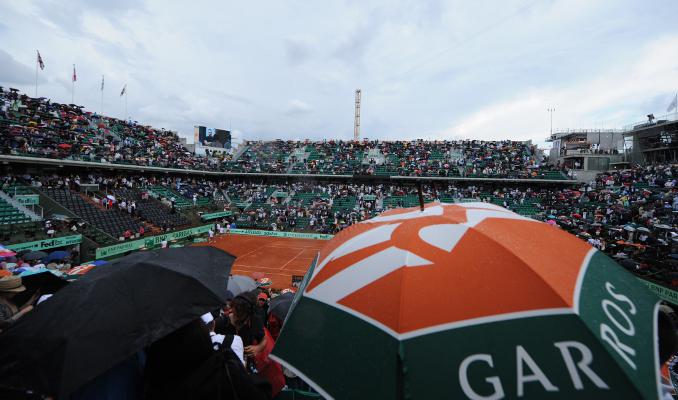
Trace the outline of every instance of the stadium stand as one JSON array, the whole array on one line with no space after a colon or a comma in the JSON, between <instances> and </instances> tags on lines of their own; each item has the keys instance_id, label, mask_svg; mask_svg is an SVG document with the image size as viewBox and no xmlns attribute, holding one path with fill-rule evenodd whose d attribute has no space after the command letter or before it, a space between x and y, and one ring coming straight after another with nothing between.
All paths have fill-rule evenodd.
<instances>
[{"instance_id":1,"label":"stadium stand","mask_svg":"<svg viewBox=\"0 0 678 400\"><path fill-rule=\"evenodd\" d=\"M116 209L105 209L101 206L85 200L82 195L69 189L51 188L42 189L43 194L44 194L65 207L95 227L114 237L122 237L127 230L134 234L139 231L141 225L132 219L128 214Z\"/></svg>"},{"instance_id":2,"label":"stadium stand","mask_svg":"<svg viewBox=\"0 0 678 400\"><path fill-rule=\"evenodd\" d=\"M161 202L148 196L144 196L142 192L136 189L127 188L126 187L113 189L112 192L118 201L127 202L134 202L136 212L141 219L149 222L157 227L164 228L176 228L187 225L189 223L187 219L179 213L175 212Z\"/></svg>"},{"instance_id":3,"label":"stadium stand","mask_svg":"<svg viewBox=\"0 0 678 400\"><path fill-rule=\"evenodd\" d=\"M222 153L197 156L188 151L174 132L141 125L84 111L79 106L54 103L44 98L35 99L12 89L8 90L0 89L0 148L3 154L120 164L245 173L336 175L416 176L491 178L546 179L567 180L567 175L544 165L535 147L528 142L459 140L455 141L340 141L256 141L245 144L236 157Z\"/></svg>"},{"instance_id":4,"label":"stadium stand","mask_svg":"<svg viewBox=\"0 0 678 400\"><path fill-rule=\"evenodd\" d=\"M461 140L431 141L339 141L260 141L246 143L232 155L210 154L203 158L188 152L175 133L86 112L77 106L53 103L46 99L34 99L15 90L1 90L0 95L0 148L3 154L67 160L87 160L109 165L120 164L174 168L187 170L257 174L255 179L213 176L200 178L180 176L103 176L94 173L81 181L103 185L102 192L94 194L98 200L110 192L128 204L128 213L114 207L107 210L76 190L81 177L71 176L70 185L54 181L69 181L67 176L10 179L3 187L8 195L42 192L88 222L81 229L99 243L117 239L125 231L137 232L141 223L137 217L147 222L150 229L167 230L188 224L187 215L203 210L230 210L234 214L221 222L234 222L240 227L307 232L334 233L354 223L371 217L388 208L419 205L419 193L414 183L405 183L406 178L433 177L445 179L422 185L424 202L438 201L451 202L487 201L508 208L518 213L558 225L603 250L632 260L637 264L636 272L678 285L678 276L673 276L672 258L678 202L675 165L659 165L601 174L593 182L570 184L567 168L557 169L544 165L541 155L529 142ZM0 205L2 221L14 231L30 223L36 234L44 230L5 202ZM298 175L338 175L335 181L293 179ZM626 235L629 224L642 227L643 234ZM479 178L490 178L494 181L473 181ZM146 191L155 198L142 198ZM129 201L134 203L133 212L129 212Z\"/></svg>"}]
</instances>

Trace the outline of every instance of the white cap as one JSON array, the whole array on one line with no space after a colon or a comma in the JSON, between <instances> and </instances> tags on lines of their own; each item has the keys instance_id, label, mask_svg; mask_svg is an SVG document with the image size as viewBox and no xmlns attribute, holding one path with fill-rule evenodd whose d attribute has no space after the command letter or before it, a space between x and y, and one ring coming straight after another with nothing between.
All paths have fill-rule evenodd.
<instances>
[{"instance_id":1,"label":"white cap","mask_svg":"<svg viewBox=\"0 0 678 400\"><path fill-rule=\"evenodd\" d=\"M214 319L211 313L207 312L209 313L206 313L201 316L201 320L202 320L204 324L208 324L214 320Z\"/></svg>"}]
</instances>

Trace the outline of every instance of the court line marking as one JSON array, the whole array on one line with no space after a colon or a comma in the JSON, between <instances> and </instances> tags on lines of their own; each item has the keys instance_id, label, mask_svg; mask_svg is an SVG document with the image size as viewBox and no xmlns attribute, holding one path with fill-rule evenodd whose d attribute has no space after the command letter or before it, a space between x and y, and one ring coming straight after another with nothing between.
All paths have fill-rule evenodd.
<instances>
[{"instance_id":1,"label":"court line marking","mask_svg":"<svg viewBox=\"0 0 678 400\"><path fill-rule=\"evenodd\" d=\"M278 269L283 270L284 270L287 265L288 265L303 253L305 249L302 249L298 254L284 264Z\"/></svg>"},{"instance_id":2,"label":"court line marking","mask_svg":"<svg viewBox=\"0 0 678 400\"><path fill-rule=\"evenodd\" d=\"M308 246L282 246L270 245L271 244L267 245L264 247L275 248L281 248L300 249L315 250L319 250L320 248Z\"/></svg>"},{"instance_id":3,"label":"court line marking","mask_svg":"<svg viewBox=\"0 0 678 400\"><path fill-rule=\"evenodd\" d=\"M254 249L248 252L241 255L239 255L235 258L244 257L259 250L259 248L255 248L257 249Z\"/></svg>"},{"instance_id":4,"label":"court line marking","mask_svg":"<svg viewBox=\"0 0 678 400\"><path fill-rule=\"evenodd\" d=\"M258 266L242 265L238 265L233 267L233 270L242 270L249 269L257 271L255 270L270 270L276 272L281 273L282 270L278 268L274 268ZM287 269L284 271L292 271L297 272L303 270L300 268L296 268L294 269ZM303 271L309 270L308 269L308 268L304 268Z\"/></svg>"}]
</instances>

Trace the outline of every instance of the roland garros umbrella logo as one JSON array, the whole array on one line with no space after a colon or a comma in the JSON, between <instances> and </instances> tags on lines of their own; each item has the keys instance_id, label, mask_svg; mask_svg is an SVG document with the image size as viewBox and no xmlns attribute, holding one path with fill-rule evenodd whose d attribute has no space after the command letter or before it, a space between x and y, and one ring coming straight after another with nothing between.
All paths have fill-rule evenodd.
<instances>
[{"instance_id":1,"label":"roland garros umbrella logo","mask_svg":"<svg viewBox=\"0 0 678 400\"><path fill-rule=\"evenodd\" d=\"M306 291L307 296L353 313L358 313L361 318L368 317L368 321L397 336L410 330L400 321L390 321L374 317L369 305L351 301L351 295L371 286L378 287L380 282L403 268L454 268L450 264L451 253L470 230L489 218L511 221L520 220L527 222L531 225L540 225L533 221L492 205L475 203L471 206L449 205L438 205L427 207L423 212L417 211L402 212L375 218L366 222L356 225L354 229L359 231L328 254L320 261Z\"/></svg>"}]
</instances>

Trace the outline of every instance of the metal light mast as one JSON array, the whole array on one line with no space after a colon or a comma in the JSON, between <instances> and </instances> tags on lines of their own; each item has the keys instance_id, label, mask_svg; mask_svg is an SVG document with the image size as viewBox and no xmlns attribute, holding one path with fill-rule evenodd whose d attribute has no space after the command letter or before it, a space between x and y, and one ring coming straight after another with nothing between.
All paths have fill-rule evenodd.
<instances>
[{"instance_id":1,"label":"metal light mast","mask_svg":"<svg viewBox=\"0 0 678 400\"><path fill-rule=\"evenodd\" d=\"M356 89L355 94L355 107L354 130L354 141L358 141L360 137L360 119L361 97L361 89Z\"/></svg>"}]
</instances>

